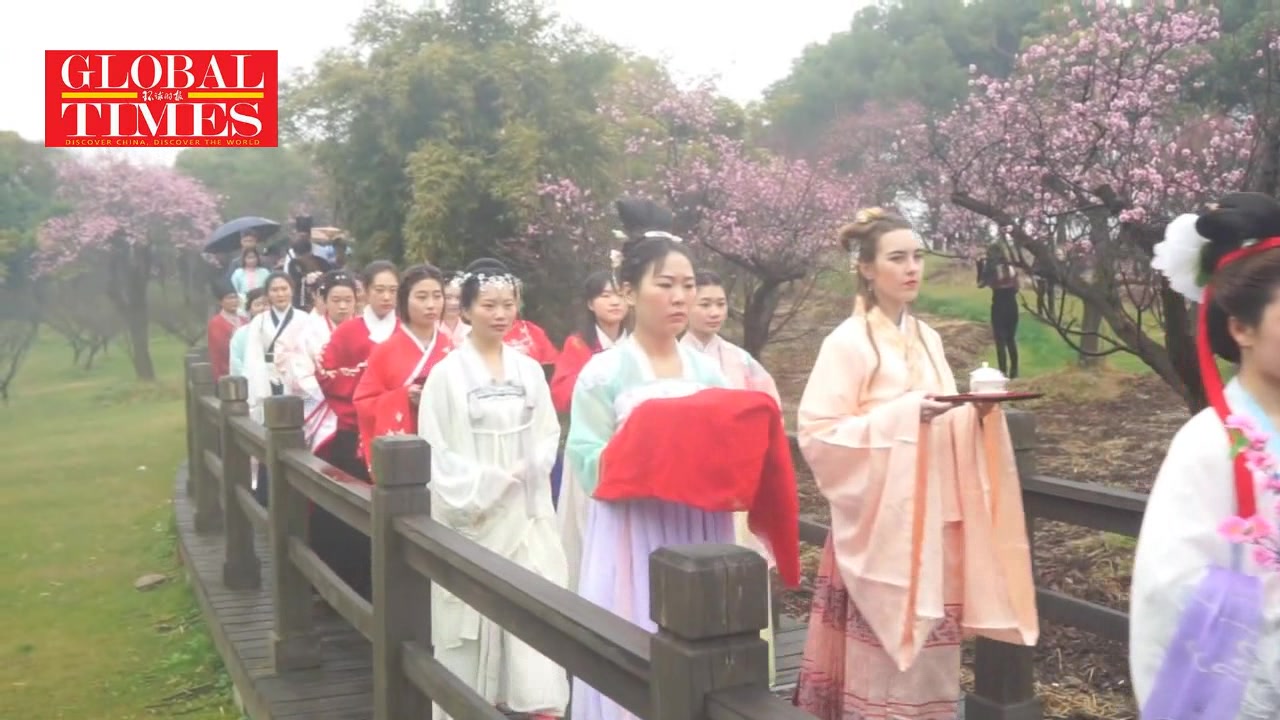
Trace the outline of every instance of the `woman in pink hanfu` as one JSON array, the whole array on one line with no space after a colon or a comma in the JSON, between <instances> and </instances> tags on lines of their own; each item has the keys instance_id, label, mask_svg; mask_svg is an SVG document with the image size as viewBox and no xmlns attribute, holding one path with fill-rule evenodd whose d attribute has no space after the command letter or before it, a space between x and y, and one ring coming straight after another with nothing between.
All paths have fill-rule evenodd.
<instances>
[{"instance_id":1,"label":"woman in pink hanfu","mask_svg":"<svg viewBox=\"0 0 1280 720\"><path fill-rule=\"evenodd\" d=\"M781 407L781 400L775 381L761 363L744 349L726 340L719 335L727 314L727 295L720 275L713 271L700 270L696 273L697 295L690 316L689 328L682 338L682 344L708 356L714 360L724 375L730 388L759 391L768 395ZM773 568L775 562L765 545L749 530L746 512L737 512L735 516L735 539L738 544L761 554ZM761 633L770 647L770 679L771 685L776 677L772 613L770 613L770 626Z\"/></svg>"},{"instance_id":2,"label":"woman in pink hanfu","mask_svg":"<svg viewBox=\"0 0 1280 720\"><path fill-rule=\"evenodd\" d=\"M1017 474L1005 420L998 405L952 405L931 398L956 391L939 335L908 312L908 303L916 298L922 276L923 246L903 217L877 208L861 211L839 236L857 274L859 290L854 313L825 339L800 402L798 423L800 447L820 490L831 504L831 531L821 557L795 704L823 720L951 720L959 710L961 639L969 633L1017 644L1034 645L1038 629L1029 549Z\"/></svg>"}]
</instances>

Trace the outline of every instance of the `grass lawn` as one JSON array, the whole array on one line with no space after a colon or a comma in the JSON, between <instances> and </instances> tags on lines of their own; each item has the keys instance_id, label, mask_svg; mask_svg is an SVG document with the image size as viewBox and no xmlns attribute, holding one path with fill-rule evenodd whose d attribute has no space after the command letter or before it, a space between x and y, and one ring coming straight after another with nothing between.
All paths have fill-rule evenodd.
<instances>
[{"instance_id":1,"label":"grass lawn","mask_svg":"<svg viewBox=\"0 0 1280 720\"><path fill-rule=\"evenodd\" d=\"M949 318L968 320L985 324L989 323L991 296L990 290L977 287L974 281L972 268L966 266L958 271L948 266L944 260L932 259L925 265L929 270L928 277L921 287L921 292L914 306L923 313ZM1062 371L1076 366L1077 354L1053 328L1023 309L1020 315L1017 333L1020 370L1023 376L1029 377ZM1124 373L1145 373L1151 370L1134 356L1127 353L1115 353L1105 358L1104 364L1107 368ZM996 363L994 344L989 351L987 360L994 367ZM1034 305L1034 296L1029 289L1022 292L1030 304Z\"/></svg>"},{"instance_id":2,"label":"grass lawn","mask_svg":"<svg viewBox=\"0 0 1280 720\"><path fill-rule=\"evenodd\" d=\"M158 387L136 386L127 356L118 348L90 374L71 368L69 348L52 335L41 338L14 384L11 405L0 408L0 608L0 718L17 720L72 719L107 720L180 716L196 720L239 717L230 700L230 686L176 560L170 502L174 473L185 451L183 402L180 393L182 347L165 337L153 338L154 359L163 379ZM144 593L134 589L134 580L147 573L164 573L168 583Z\"/></svg>"}]
</instances>

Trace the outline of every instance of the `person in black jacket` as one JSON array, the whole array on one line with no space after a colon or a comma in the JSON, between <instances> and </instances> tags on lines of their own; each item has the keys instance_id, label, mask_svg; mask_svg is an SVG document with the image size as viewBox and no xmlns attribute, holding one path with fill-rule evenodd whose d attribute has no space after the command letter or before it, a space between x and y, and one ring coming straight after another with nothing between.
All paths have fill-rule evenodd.
<instances>
[{"instance_id":1,"label":"person in black jacket","mask_svg":"<svg viewBox=\"0 0 1280 720\"><path fill-rule=\"evenodd\" d=\"M1020 311L1018 303L1019 282L1016 271L1007 259L1004 247L999 243L993 243L988 250L985 258L979 259L977 267L977 281L979 287L989 287L992 293L990 311L990 322L997 353L997 361L1001 372L1011 379L1018 377L1018 353L1016 334Z\"/></svg>"}]
</instances>

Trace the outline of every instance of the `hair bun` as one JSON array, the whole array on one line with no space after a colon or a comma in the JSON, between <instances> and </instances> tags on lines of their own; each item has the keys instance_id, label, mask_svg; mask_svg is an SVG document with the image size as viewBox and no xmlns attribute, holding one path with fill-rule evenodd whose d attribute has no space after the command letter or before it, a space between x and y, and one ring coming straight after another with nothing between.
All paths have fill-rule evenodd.
<instances>
[{"instance_id":1,"label":"hair bun","mask_svg":"<svg viewBox=\"0 0 1280 720\"><path fill-rule=\"evenodd\" d=\"M479 258L468 264L465 270L466 274L481 274L496 275L511 274L508 268L502 261L492 258Z\"/></svg>"},{"instance_id":2,"label":"hair bun","mask_svg":"<svg viewBox=\"0 0 1280 720\"><path fill-rule=\"evenodd\" d=\"M661 231L670 232L674 224L674 218L671 212L650 200L637 198L620 198L615 203L615 207L624 230L628 237L633 240L637 239L644 233L650 231ZM624 253L626 247L624 243Z\"/></svg>"},{"instance_id":3,"label":"hair bun","mask_svg":"<svg viewBox=\"0 0 1280 720\"><path fill-rule=\"evenodd\" d=\"M1196 219L1195 231L1210 242L1201 255L1201 270L1207 275L1214 271L1220 258L1243 245L1247 241L1280 236L1280 202L1266 194L1251 192L1240 192L1225 195L1210 209L1203 213Z\"/></svg>"},{"instance_id":4,"label":"hair bun","mask_svg":"<svg viewBox=\"0 0 1280 720\"><path fill-rule=\"evenodd\" d=\"M884 221L891 221L893 228L900 227L909 227L905 220L898 214L882 207L877 206L858 210L855 214L852 222L841 227L838 233L838 239L845 252L853 252L867 238L876 230L876 226Z\"/></svg>"}]
</instances>

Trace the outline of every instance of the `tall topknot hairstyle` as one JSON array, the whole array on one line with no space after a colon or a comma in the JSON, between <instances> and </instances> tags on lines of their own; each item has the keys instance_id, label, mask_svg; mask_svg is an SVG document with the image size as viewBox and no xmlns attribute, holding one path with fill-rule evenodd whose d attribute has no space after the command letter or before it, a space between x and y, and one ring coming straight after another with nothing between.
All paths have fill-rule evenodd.
<instances>
[{"instance_id":1,"label":"tall topknot hairstyle","mask_svg":"<svg viewBox=\"0 0 1280 720\"><path fill-rule=\"evenodd\" d=\"M637 288L646 272L672 252L687 254L682 238L673 234L674 218L671 212L650 200L634 198L621 198L614 203L623 229L615 233L624 240L620 253L614 255L615 275L618 284L626 283Z\"/></svg>"}]
</instances>

